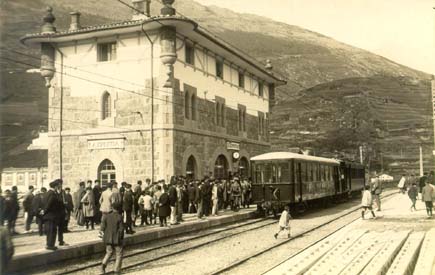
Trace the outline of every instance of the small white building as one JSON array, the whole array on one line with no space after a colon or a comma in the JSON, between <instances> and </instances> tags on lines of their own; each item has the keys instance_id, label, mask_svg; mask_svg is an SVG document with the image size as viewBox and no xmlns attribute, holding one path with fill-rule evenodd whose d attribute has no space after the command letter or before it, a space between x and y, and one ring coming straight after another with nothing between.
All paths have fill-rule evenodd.
<instances>
[{"instance_id":1,"label":"small white building","mask_svg":"<svg viewBox=\"0 0 435 275\"><path fill-rule=\"evenodd\" d=\"M17 186L19 192L26 192L29 186L31 185L38 189L45 186L48 190L49 179L48 178L48 167L42 167L40 168L8 168L2 169L1 178L1 187L3 192L8 189L11 190L12 186Z\"/></svg>"}]
</instances>

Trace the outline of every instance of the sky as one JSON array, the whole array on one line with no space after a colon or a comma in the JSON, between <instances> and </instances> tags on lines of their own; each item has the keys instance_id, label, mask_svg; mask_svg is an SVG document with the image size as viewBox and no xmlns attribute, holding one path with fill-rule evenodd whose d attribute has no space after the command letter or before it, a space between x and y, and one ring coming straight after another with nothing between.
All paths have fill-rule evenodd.
<instances>
[{"instance_id":1,"label":"sky","mask_svg":"<svg viewBox=\"0 0 435 275\"><path fill-rule=\"evenodd\" d=\"M388 58L394 61L428 73L435 74L435 9L435 0L195 0L204 5L214 5L230 9L234 11L255 14L271 18L275 20L302 27L334 38L339 41L370 51Z\"/></svg>"}]
</instances>

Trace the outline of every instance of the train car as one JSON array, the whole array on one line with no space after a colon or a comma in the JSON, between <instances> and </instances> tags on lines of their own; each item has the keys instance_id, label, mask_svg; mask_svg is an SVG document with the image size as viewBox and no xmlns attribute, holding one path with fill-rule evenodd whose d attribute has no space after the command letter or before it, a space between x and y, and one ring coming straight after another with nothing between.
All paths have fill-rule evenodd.
<instances>
[{"instance_id":1,"label":"train car","mask_svg":"<svg viewBox=\"0 0 435 275\"><path fill-rule=\"evenodd\" d=\"M332 159L299 154L287 152L271 152L251 158L251 162L253 183L252 193L253 201L264 208L269 208L276 212L281 210L284 205L296 205L297 209L309 207L310 204L323 203L333 199L347 198L351 192L361 190L364 185L364 167L353 163Z\"/></svg>"}]
</instances>

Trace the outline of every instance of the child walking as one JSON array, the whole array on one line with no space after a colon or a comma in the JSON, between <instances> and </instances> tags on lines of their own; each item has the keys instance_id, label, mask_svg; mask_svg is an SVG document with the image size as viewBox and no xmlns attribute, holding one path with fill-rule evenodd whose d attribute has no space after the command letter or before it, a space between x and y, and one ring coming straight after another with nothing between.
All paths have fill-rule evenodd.
<instances>
[{"instance_id":1,"label":"child walking","mask_svg":"<svg viewBox=\"0 0 435 275\"><path fill-rule=\"evenodd\" d=\"M363 209L361 215L363 220L365 215L366 210L370 210L373 216L373 218L376 218L372 206L372 195L369 189L370 189L370 186L366 185L365 190L363 193L361 205Z\"/></svg>"},{"instance_id":2,"label":"child walking","mask_svg":"<svg viewBox=\"0 0 435 275\"><path fill-rule=\"evenodd\" d=\"M275 239L277 239L278 236L281 231L286 230L288 238L292 237L291 236L290 231L290 225L289 223L291 218L292 218L289 211L289 206L285 206L283 211L280 217L279 223L278 224L279 228L278 232L274 234Z\"/></svg>"}]
</instances>

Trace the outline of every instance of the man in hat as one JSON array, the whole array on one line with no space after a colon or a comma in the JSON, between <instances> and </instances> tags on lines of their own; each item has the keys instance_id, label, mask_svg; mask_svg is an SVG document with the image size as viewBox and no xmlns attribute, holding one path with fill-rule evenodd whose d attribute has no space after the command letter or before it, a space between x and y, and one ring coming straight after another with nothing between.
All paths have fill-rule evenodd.
<instances>
[{"instance_id":1,"label":"man in hat","mask_svg":"<svg viewBox=\"0 0 435 275\"><path fill-rule=\"evenodd\" d=\"M125 218L125 229L127 234L134 234L135 232L132 228L132 218L133 206L134 196L132 191L131 190L131 184L125 183L124 186L125 189L122 202L122 208L124 212Z\"/></svg>"},{"instance_id":2,"label":"man in hat","mask_svg":"<svg viewBox=\"0 0 435 275\"><path fill-rule=\"evenodd\" d=\"M55 180L49 184L50 188L45 197L46 201L42 211L45 229L46 229L46 249L51 250L55 250L58 248L55 246L56 240L56 234L59 233L59 245L66 245L63 240L63 228L61 227L62 223L61 220L64 216L62 212L64 211L64 205L63 200L61 194L61 180Z\"/></svg>"}]
</instances>

